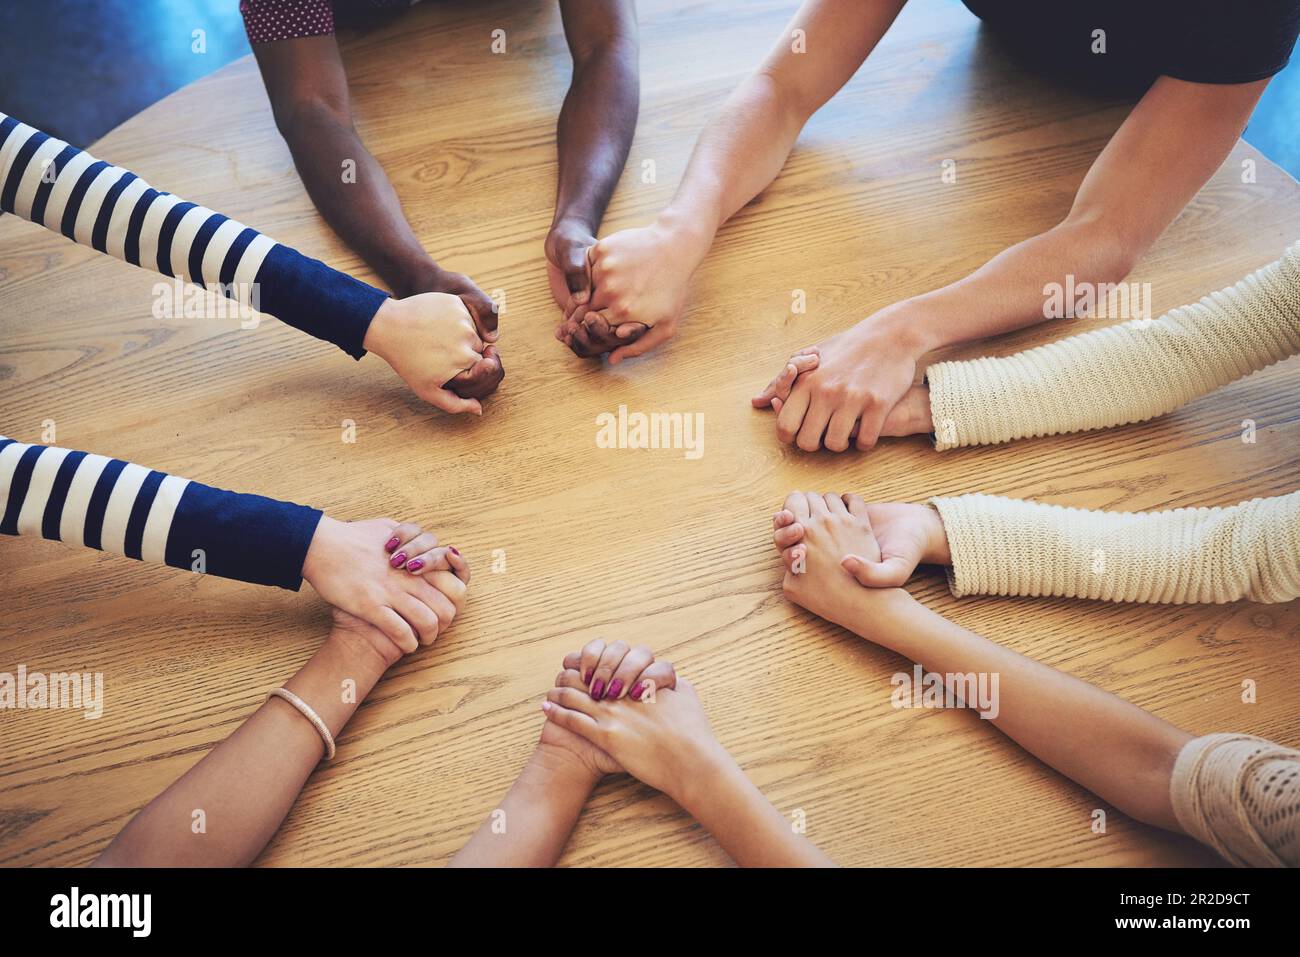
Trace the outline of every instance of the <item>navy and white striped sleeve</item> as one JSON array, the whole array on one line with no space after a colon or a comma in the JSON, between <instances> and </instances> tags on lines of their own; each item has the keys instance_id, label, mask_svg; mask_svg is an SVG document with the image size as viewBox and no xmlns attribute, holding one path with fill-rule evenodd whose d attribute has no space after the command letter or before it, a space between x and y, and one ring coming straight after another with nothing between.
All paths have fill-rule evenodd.
<instances>
[{"instance_id":1,"label":"navy and white striped sleeve","mask_svg":"<svg viewBox=\"0 0 1300 957\"><path fill-rule=\"evenodd\" d=\"M317 509L249 494L226 491L105 456L51 446L26 444L0 436L0 534L33 535L236 580L297 590L301 584L301 569L322 513Z\"/></svg>"},{"instance_id":2,"label":"navy and white striped sleeve","mask_svg":"<svg viewBox=\"0 0 1300 957\"><path fill-rule=\"evenodd\" d=\"M0 212L9 212L132 264L210 288L339 347L357 359L366 354L362 344L371 321L387 294L216 212L154 188L132 172L110 164L0 112Z\"/></svg>"}]
</instances>

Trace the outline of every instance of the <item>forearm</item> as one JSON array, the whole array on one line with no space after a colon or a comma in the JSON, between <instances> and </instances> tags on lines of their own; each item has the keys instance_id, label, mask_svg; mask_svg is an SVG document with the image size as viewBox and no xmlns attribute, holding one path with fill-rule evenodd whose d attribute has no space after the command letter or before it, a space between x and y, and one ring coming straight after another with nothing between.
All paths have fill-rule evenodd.
<instances>
[{"instance_id":1,"label":"forearm","mask_svg":"<svg viewBox=\"0 0 1300 957\"><path fill-rule=\"evenodd\" d=\"M795 832L791 823L763 795L734 760L719 745L710 760L708 772L700 775L677 800L741 867L817 867L834 866L833 861L804 836Z\"/></svg>"},{"instance_id":2,"label":"forearm","mask_svg":"<svg viewBox=\"0 0 1300 957\"><path fill-rule=\"evenodd\" d=\"M321 735L305 717L281 698L269 698L232 734L134 817L95 863L99 866L244 866L252 862L273 836L324 753ZM337 738L359 703L368 695L390 662L365 642L335 629L308 663L284 686L312 707ZM347 681L355 683L354 692L344 693Z\"/></svg>"},{"instance_id":3,"label":"forearm","mask_svg":"<svg viewBox=\"0 0 1300 957\"><path fill-rule=\"evenodd\" d=\"M1300 596L1300 491L1288 495L1254 499L1228 507L1179 509L1136 513L1075 509L1030 501L975 494L932 500L941 516L951 558L950 585L955 595L981 594L1078 597L1103 600L1161 603L1222 603L1244 599L1265 602L1284 602Z\"/></svg>"},{"instance_id":4,"label":"forearm","mask_svg":"<svg viewBox=\"0 0 1300 957\"><path fill-rule=\"evenodd\" d=\"M453 867L550 867L556 863L598 778L571 758L539 744L501 803L449 863Z\"/></svg>"},{"instance_id":5,"label":"forearm","mask_svg":"<svg viewBox=\"0 0 1300 957\"><path fill-rule=\"evenodd\" d=\"M679 234L697 259L702 259L720 226L773 181L782 168L807 118L789 103L777 80L761 70L748 77L738 86L700 134L673 200L660 214L660 220Z\"/></svg>"},{"instance_id":6,"label":"forearm","mask_svg":"<svg viewBox=\"0 0 1300 957\"><path fill-rule=\"evenodd\" d=\"M1288 247L1282 257L1227 288L1150 321L1128 322L1074 336L1008 357L937 363L926 369L937 448L943 449L1115 426L1154 418L1246 375L1300 352L1300 245Z\"/></svg>"},{"instance_id":7,"label":"forearm","mask_svg":"<svg viewBox=\"0 0 1300 957\"><path fill-rule=\"evenodd\" d=\"M0 436L0 503L4 503L0 534L33 535L216 576L295 590L300 586L303 564L322 513L316 509L251 494L227 491L116 459L57 447L22 443Z\"/></svg>"},{"instance_id":8,"label":"forearm","mask_svg":"<svg viewBox=\"0 0 1300 957\"><path fill-rule=\"evenodd\" d=\"M638 44L632 35L599 44L589 52L575 56L574 74L557 123L558 181L553 227L565 220L582 226L593 235L598 231L606 209L627 160L636 127L639 105Z\"/></svg>"},{"instance_id":9,"label":"forearm","mask_svg":"<svg viewBox=\"0 0 1300 957\"><path fill-rule=\"evenodd\" d=\"M993 335L1040 322L1046 318L1044 288L1048 283L1063 284L1073 275L1075 285L1119 282L1227 158L1267 81L1241 84L1197 84L1164 77L1154 83L1094 161L1078 190L1068 214L1058 226L1012 247L966 278L913 301L926 307L914 321L928 351L939 346Z\"/></svg>"},{"instance_id":10,"label":"forearm","mask_svg":"<svg viewBox=\"0 0 1300 957\"><path fill-rule=\"evenodd\" d=\"M364 354L364 341L371 322L386 298L383 292L314 260L228 217L152 187L132 172L109 164L0 113L0 208L137 266L214 289L248 309L260 311L335 345L357 358Z\"/></svg>"},{"instance_id":11,"label":"forearm","mask_svg":"<svg viewBox=\"0 0 1300 957\"><path fill-rule=\"evenodd\" d=\"M1181 831L1170 801L1170 780L1178 753L1191 736L1146 711L1092 685L1030 659L956 625L917 602L901 589L862 591L845 605L838 623L866 639L890 649L939 675L987 675L987 687L996 689L988 720L1030 753L1132 817L1170 830Z\"/></svg>"},{"instance_id":12,"label":"forearm","mask_svg":"<svg viewBox=\"0 0 1300 957\"><path fill-rule=\"evenodd\" d=\"M437 265L418 240L404 214L399 200L384 170L365 147L350 120L324 104L312 103L277 111L277 123L291 151L300 176L315 206L334 231L371 266L396 294L404 297L430 288L427 278L439 271Z\"/></svg>"},{"instance_id":13,"label":"forearm","mask_svg":"<svg viewBox=\"0 0 1300 957\"><path fill-rule=\"evenodd\" d=\"M1069 220L1008 248L972 273L944 287L911 298L880 311L873 319L881 322L904 321L918 356L943 346L996 335L1042 322L1047 318L1044 289L1049 283L1064 284L1066 275L1073 275L1076 286L1082 283L1117 283L1128 273L1128 256L1118 249L1104 225L1093 222Z\"/></svg>"},{"instance_id":14,"label":"forearm","mask_svg":"<svg viewBox=\"0 0 1300 957\"><path fill-rule=\"evenodd\" d=\"M701 133L676 194L659 218L702 258L718 228L773 181L782 168L807 120L849 80L887 31L904 5L904 0L871 0L850 4L827 0L805 0L772 48L761 67L739 85Z\"/></svg>"}]
</instances>

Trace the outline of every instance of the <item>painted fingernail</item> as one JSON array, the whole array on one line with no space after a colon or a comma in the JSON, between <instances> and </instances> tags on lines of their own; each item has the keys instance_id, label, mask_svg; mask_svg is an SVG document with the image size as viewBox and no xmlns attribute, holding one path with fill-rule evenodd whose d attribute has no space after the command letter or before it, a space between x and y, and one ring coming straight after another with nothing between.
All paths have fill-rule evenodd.
<instances>
[{"instance_id":1,"label":"painted fingernail","mask_svg":"<svg viewBox=\"0 0 1300 957\"><path fill-rule=\"evenodd\" d=\"M399 552L390 559L390 565L394 568L399 568L406 562L407 558L406 554L403 552Z\"/></svg>"},{"instance_id":2,"label":"painted fingernail","mask_svg":"<svg viewBox=\"0 0 1300 957\"><path fill-rule=\"evenodd\" d=\"M595 700L600 700L602 696L605 687L605 683L603 679L599 679L591 686L591 697Z\"/></svg>"},{"instance_id":3,"label":"painted fingernail","mask_svg":"<svg viewBox=\"0 0 1300 957\"><path fill-rule=\"evenodd\" d=\"M629 697L634 700L639 699L641 693L642 693L644 686L642 682L637 682L632 688L629 693Z\"/></svg>"},{"instance_id":4,"label":"painted fingernail","mask_svg":"<svg viewBox=\"0 0 1300 957\"><path fill-rule=\"evenodd\" d=\"M394 536L385 544L385 551L391 553L397 548L400 543L399 537Z\"/></svg>"},{"instance_id":5,"label":"painted fingernail","mask_svg":"<svg viewBox=\"0 0 1300 957\"><path fill-rule=\"evenodd\" d=\"M595 668L589 668L586 672L583 679L583 683L589 685Z\"/></svg>"},{"instance_id":6,"label":"painted fingernail","mask_svg":"<svg viewBox=\"0 0 1300 957\"><path fill-rule=\"evenodd\" d=\"M612 700L617 699L624 685L622 679L616 679L611 682L604 698Z\"/></svg>"},{"instance_id":7,"label":"painted fingernail","mask_svg":"<svg viewBox=\"0 0 1300 957\"><path fill-rule=\"evenodd\" d=\"M407 570L411 572L418 572L424 565L423 559L416 558L410 561L406 566Z\"/></svg>"},{"instance_id":8,"label":"painted fingernail","mask_svg":"<svg viewBox=\"0 0 1300 957\"><path fill-rule=\"evenodd\" d=\"M545 712L550 712L552 705L548 700L543 700L541 704L541 709Z\"/></svg>"},{"instance_id":9,"label":"painted fingernail","mask_svg":"<svg viewBox=\"0 0 1300 957\"><path fill-rule=\"evenodd\" d=\"M453 546L449 546L449 551L459 557L461 553L460 553L458 549Z\"/></svg>"}]
</instances>

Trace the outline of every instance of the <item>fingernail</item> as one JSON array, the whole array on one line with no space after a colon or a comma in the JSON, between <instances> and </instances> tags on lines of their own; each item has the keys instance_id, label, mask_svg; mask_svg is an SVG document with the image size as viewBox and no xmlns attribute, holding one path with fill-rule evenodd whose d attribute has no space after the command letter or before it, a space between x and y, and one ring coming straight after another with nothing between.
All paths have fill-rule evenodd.
<instances>
[{"instance_id":1,"label":"fingernail","mask_svg":"<svg viewBox=\"0 0 1300 957\"><path fill-rule=\"evenodd\" d=\"M408 571L413 572L419 571L424 565L423 559L416 558L410 561L406 566Z\"/></svg>"},{"instance_id":2,"label":"fingernail","mask_svg":"<svg viewBox=\"0 0 1300 957\"><path fill-rule=\"evenodd\" d=\"M449 546L449 551L455 555L459 557L461 553L460 553L458 549L453 546Z\"/></svg>"},{"instance_id":3,"label":"fingernail","mask_svg":"<svg viewBox=\"0 0 1300 957\"><path fill-rule=\"evenodd\" d=\"M394 568L398 568L402 566L408 558L404 552L399 552L390 559L390 565Z\"/></svg>"},{"instance_id":4,"label":"fingernail","mask_svg":"<svg viewBox=\"0 0 1300 957\"><path fill-rule=\"evenodd\" d=\"M385 544L385 551L391 553L397 548L400 543L399 537L394 536Z\"/></svg>"},{"instance_id":5,"label":"fingernail","mask_svg":"<svg viewBox=\"0 0 1300 957\"><path fill-rule=\"evenodd\" d=\"M618 698L624 684L621 679L616 679L611 682L605 695L605 698L613 700Z\"/></svg>"},{"instance_id":6,"label":"fingernail","mask_svg":"<svg viewBox=\"0 0 1300 957\"><path fill-rule=\"evenodd\" d=\"M589 668L586 672L582 682L585 684L590 684L594 668Z\"/></svg>"},{"instance_id":7,"label":"fingernail","mask_svg":"<svg viewBox=\"0 0 1300 957\"><path fill-rule=\"evenodd\" d=\"M634 700L639 699L641 693L642 693L644 686L642 682L637 682L632 688L629 693L629 697Z\"/></svg>"},{"instance_id":8,"label":"fingernail","mask_svg":"<svg viewBox=\"0 0 1300 957\"><path fill-rule=\"evenodd\" d=\"M541 707L544 712L550 712L552 705L548 700L542 700Z\"/></svg>"},{"instance_id":9,"label":"fingernail","mask_svg":"<svg viewBox=\"0 0 1300 957\"><path fill-rule=\"evenodd\" d=\"M592 698L595 700L600 700L604 691L605 683L603 679L599 679L592 685L590 693Z\"/></svg>"}]
</instances>

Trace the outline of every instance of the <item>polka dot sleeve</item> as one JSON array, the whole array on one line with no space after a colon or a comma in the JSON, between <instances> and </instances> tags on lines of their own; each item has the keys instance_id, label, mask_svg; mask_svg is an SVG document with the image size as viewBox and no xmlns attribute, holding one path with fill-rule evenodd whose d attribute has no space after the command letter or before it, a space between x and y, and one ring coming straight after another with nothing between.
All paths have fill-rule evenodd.
<instances>
[{"instance_id":1,"label":"polka dot sleeve","mask_svg":"<svg viewBox=\"0 0 1300 957\"><path fill-rule=\"evenodd\" d=\"M241 0L240 9L250 44L259 44L312 36L330 35L336 32L332 4L327 0Z\"/></svg>"}]
</instances>

